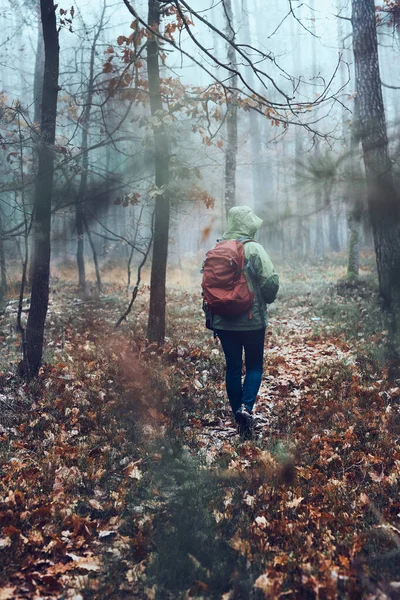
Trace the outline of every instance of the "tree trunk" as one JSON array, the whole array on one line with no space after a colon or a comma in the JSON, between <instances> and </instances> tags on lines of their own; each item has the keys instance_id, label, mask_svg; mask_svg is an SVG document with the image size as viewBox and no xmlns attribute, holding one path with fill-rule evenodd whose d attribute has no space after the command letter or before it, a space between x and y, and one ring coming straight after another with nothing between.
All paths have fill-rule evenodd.
<instances>
[{"instance_id":1,"label":"tree trunk","mask_svg":"<svg viewBox=\"0 0 400 600\"><path fill-rule=\"evenodd\" d=\"M33 163L32 170L37 173L38 165L38 151L40 146L39 139L39 131L41 116L44 68L45 58L44 39L42 29L42 24L39 4L36 8L37 12L38 26L38 34L36 54L35 59L33 101L34 112L33 117L33 121L37 127L34 131L33 135L35 143L33 147ZM30 258L27 281L28 286L31 287L32 282L34 258L34 245L29 239L30 251ZM33 199L30 192L30 201L34 202L34 190L32 190Z\"/></svg>"},{"instance_id":2,"label":"tree trunk","mask_svg":"<svg viewBox=\"0 0 400 600\"><path fill-rule=\"evenodd\" d=\"M324 203L322 196L319 189L315 189L314 193L315 195L315 209L316 213L315 232L315 242L314 251L315 257L319 259L324 257L325 250L324 237L323 217Z\"/></svg>"},{"instance_id":3,"label":"tree trunk","mask_svg":"<svg viewBox=\"0 0 400 600\"><path fill-rule=\"evenodd\" d=\"M40 11L38 6L38 34L36 55L35 59L34 82L34 113L33 120L35 124L40 124L43 87L44 61L45 61L44 50L44 38L42 34Z\"/></svg>"},{"instance_id":4,"label":"tree trunk","mask_svg":"<svg viewBox=\"0 0 400 600\"><path fill-rule=\"evenodd\" d=\"M250 129L252 181L253 185L253 208L258 215L263 215L266 211L266 201L267 203L266 193L270 186L272 176L269 167L262 163L263 154L262 119L264 118L255 111L251 110L249 113ZM252 43L252 31L250 25L247 0L243 0L242 5L242 16L243 32L245 39L249 40L248 44ZM251 70L248 74L248 80L251 88L256 89L253 72Z\"/></svg>"},{"instance_id":5,"label":"tree trunk","mask_svg":"<svg viewBox=\"0 0 400 600\"><path fill-rule=\"evenodd\" d=\"M7 292L7 283L6 264L3 231L3 218L0 210L0 272L1 270L0 277L0 301L2 301L5 296Z\"/></svg>"},{"instance_id":6,"label":"tree trunk","mask_svg":"<svg viewBox=\"0 0 400 600\"><path fill-rule=\"evenodd\" d=\"M301 216L304 211L304 194L301 193L301 182L296 169L295 178L295 187L296 207L297 219L296 217L295 244L295 253L300 258L304 257L305 253L305 232L304 228L308 225L308 221ZM302 144L300 127L295 130L295 164L299 164L302 159Z\"/></svg>"},{"instance_id":7,"label":"tree trunk","mask_svg":"<svg viewBox=\"0 0 400 600\"><path fill-rule=\"evenodd\" d=\"M360 143L359 102L355 95L350 134L350 149L346 141L347 125L348 114L343 103L341 110L342 115L342 144L344 153L350 151L350 158L348 174L348 181L344 183L343 193L346 198L346 203L348 238L348 250L347 279L351 281L358 279L360 264L360 244L361 222L363 211L365 189L362 183L363 177L360 167L360 158L359 149ZM340 66L340 87L344 88L346 84L347 70L345 65L353 62L350 49L345 46L346 35L344 35L342 19L336 18L337 24L338 45L341 49L342 55ZM342 9L342 0L336 0L336 9L338 16Z\"/></svg>"},{"instance_id":8,"label":"tree trunk","mask_svg":"<svg viewBox=\"0 0 400 600\"><path fill-rule=\"evenodd\" d=\"M165 339L166 285L166 271L167 265L170 211L170 207L167 187L169 182L169 149L168 138L163 119L163 108L161 94L158 48L157 40L149 34L147 45L147 63L149 86L150 105L153 122L157 121L157 126L153 127L155 154L155 183L159 193L155 198L154 235L150 290L150 303L147 333L148 339L162 345ZM148 0L148 23L153 29L158 29L160 22L159 4L157 0Z\"/></svg>"},{"instance_id":9,"label":"tree trunk","mask_svg":"<svg viewBox=\"0 0 400 600\"><path fill-rule=\"evenodd\" d=\"M78 287L81 291L85 291L86 287L85 265L84 252L84 240L85 228L89 236L90 234L85 221L85 210L84 203L87 187L89 163L89 153L86 151L88 147L89 130L94 90L94 67L97 42L103 27L105 8L104 4L99 24L93 40L91 50L89 72L89 77L85 101L85 105L82 117L82 135L81 148L84 152L82 159L82 165L80 182L77 201L76 212L77 244ZM97 256L94 251L94 259L96 271L97 284L99 287L99 274L98 269ZM93 246L91 240L89 242L93 250Z\"/></svg>"},{"instance_id":10,"label":"tree trunk","mask_svg":"<svg viewBox=\"0 0 400 600\"><path fill-rule=\"evenodd\" d=\"M235 98L237 85L237 75L232 75L229 85L233 89L231 96L231 103L227 105L227 110L226 127L227 137L225 171L225 213L227 218L230 209L236 205L236 171L238 144L237 121L237 107ZM231 0L224 0L223 7L226 29L226 35L230 41L235 41L235 35L232 6ZM227 51L228 63L231 67L236 68L236 53L231 44L228 44Z\"/></svg>"},{"instance_id":11,"label":"tree trunk","mask_svg":"<svg viewBox=\"0 0 400 600\"><path fill-rule=\"evenodd\" d=\"M54 150L57 107L59 64L59 45L54 0L40 0L41 14L45 51L45 66L44 70L38 168L34 199L34 261L32 271L32 281L31 302L26 331L26 357L23 367L24 375L29 379L36 376L41 365L44 339L44 329L48 305L49 292L51 205L53 182Z\"/></svg>"},{"instance_id":12,"label":"tree trunk","mask_svg":"<svg viewBox=\"0 0 400 600\"><path fill-rule=\"evenodd\" d=\"M352 0L353 45L356 77L356 86L360 112L360 130L368 192L368 207L374 240L379 282L379 290L388 314L389 318L392 357L398 362L399 352L400 310L400 203L398 194L394 184L392 165L388 152L388 144L386 124L379 68L376 23L376 16L374 0Z\"/></svg>"},{"instance_id":13,"label":"tree trunk","mask_svg":"<svg viewBox=\"0 0 400 600\"><path fill-rule=\"evenodd\" d=\"M328 204L328 229L330 250L334 252L340 252L339 231L338 222L339 224L339 216L335 211L331 199L329 199Z\"/></svg>"},{"instance_id":14,"label":"tree trunk","mask_svg":"<svg viewBox=\"0 0 400 600\"><path fill-rule=\"evenodd\" d=\"M351 127L350 152L350 163L348 191L348 202L349 202L347 219L349 236L348 247L348 258L347 279L354 280L359 277L360 255L360 243L361 223L364 207L364 197L365 191L363 183L363 176L361 172L359 160L360 131L359 110L359 102L357 96L354 102L353 121Z\"/></svg>"},{"instance_id":15,"label":"tree trunk","mask_svg":"<svg viewBox=\"0 0 400 600\"><path fill-rule=\"evenodd\" d=\"M348 218L348 228L349 232L348 249L347 279L351 281L358 279L359 275L360 259L360 223L354 216L353 211L349 211Z\"/></svg>"},{"instance_id":16,"label":"tree trunk","mask_svg":"<svg viewBox=\"0 0 400 600\"><path fill-rule=\"evenodd\" d=\"M314 194L315 204L315 237L314 254L316 258L323 258L325 250L324 237L324 225L323 221L324 211L324 200L320 191L319 186L315 186ZM310 29L313 35L311 39L312 49L312 76L316 80L318 72L316 39L315 10L315 0L310 0L311 20ZM314 156L317 157L320 151L318 144L318 140L316 138L314 148Z\"/></svg>"},{"instance_id":17,"label":"tree trunk","mask_svg":"<svg viewBox=\"0 0 400 600\"><path fill-rule=\"evenodd\" d=\"M78 271L78 287L79 291L84 292L86 287L85 263L84 256L84 220L83 209L82 204L80 200L80 195L77 199L76 212L76 220L77 242L77 253L76 255Z\"/></svg>"},{"instance_id":18,"label":"tree trunk","mask_svg":"<svg viewBox=\"0 0 400 600\"><path fill-rule=\"evenodd\" d=\"M84 225L86 233L88 237L89 242L92 252L95 269L96 279L96 285L99 292L102 290L102 285L99 265L97 251L86 219L84 217Z\"/></svg>"}]
</instances>

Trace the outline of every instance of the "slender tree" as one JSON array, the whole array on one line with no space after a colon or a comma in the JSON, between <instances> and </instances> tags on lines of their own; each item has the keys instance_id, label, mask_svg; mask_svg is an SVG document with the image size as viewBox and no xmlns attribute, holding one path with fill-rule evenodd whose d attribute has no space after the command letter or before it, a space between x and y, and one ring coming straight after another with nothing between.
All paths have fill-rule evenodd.
<instances>
[{"instance_id":1,"label":"slender tree","mask_svg":"<svg viewBox=\"0 0 400 600\"><path fill-rule=\"evenodd\" d=\"M34 259L32 271L32 281L31 302L25 337L26 349L23 370L24 375L29 379L37 375L41 364L43 348L44 329L48 305L49 291L50 256L51 203L53 184L54 148L55 138L58 90L59 62L59 43L54 0L41 0L40 4L43 35L45 50L45 63L43 84L39 149L38 171L35 185L34 206Z\"/></svg>"},{"instance_id":2,"label":"slender tree","mask_svg":"<svg viewBox=\"0 0 400 600\"><path fill-rule=\"evenodd\" d=\"M82 135L81 148L85 151L82 157L81 172L76 208L77 251L78 282L78 286L81 291L85 291L86 287L85 262L84 255L84 235L86 230L93 253L96 272L97 284L100 289L101 285L100 277L96 252L92 242L85 217L85 208L84 204L87 188L89 169L89 153L87 152L89 140L89 132L93 101L94 92L95 66L95 59L97 48L97 43L103 28L104 19L106 7L106 3L104 2L99 24L95 33L91 47L90 55L89 74L84 108L81 120L82 124Z\"/></svg>"},{"instance_id":3,"label":"slender tree","mask_svg":"<svg viewBox=\"0 0 400 600\"><path fill-rule=\"evenodd\" d=\"M40 13L40 7L38 3L35 7L37 13L38 33L36 54L35 59L34 82L34 112L33 119L35 123L39 124L41 115L41 110L43 86L44 60L45 60L44 53L44 40L42 32L42 25Z\"/></svg>"},{"instance_id":4,"label":"slender tree","mask_svg":"<svg viewBox=\"0 0 400 600\"><path fill-rule=\"evenodd\" d=\"M361 221L364 209L364 199L365 195L364 178L361 170L360 157L359 102L355 94L353 109L353 114L350 127L350 146L347 137L349 116L344 103L342 103L341 114L342 140L342 149L349 157L348 177L342 189L346 199L348 238L348 253L347 276L348 280L355 280L359 277L360 257L360 243ZM353 61L350 55L352 51L345 43L349 36L344 33L341 15L344 5L342 0L336 0L338 48L340 48L341 58L339 72L341 89L345 88L348 67Z\"/></svg>"},{"instance_id":5,"label":"slender tree","mask_svg":"<svg viewBox=\"0 0 400 600\"><path fill-rule=\"evenodd\" d=\"M317 258L323 257L325 250L323 212L324 204L322 196L318 187L315 191L315 240L314 253ZM317 57L316 32L315 17L315 0L310 0L311 20L310 30L312 33L311 44L312 42L312 76L315 82L317 81L317 72L318 68ZM315 139L314 156L315 162L318 162L321 157L321 153L319 145L319 140Z\"/></svg>"},{"instance_id":6,"label":"slender tree","mask_svg":"<svg viewBox=\"0 0 400 600\"><path fill-rule=\"evenodd\" d=\"M310 249L310 241L309 220L305 219L301 216L305 211L305 196L302 190L301 180L299 176L298 168L295 172L295 195L297 219L295 225L295 253L301 258L308 256ZM296 127L295 134L295 164L299 165L303 159L303 147L302 130ZM295 47L293 54L293 73L295 74L298 69L302 67L303 56L301 43L298 43ZM290 31L292 39L295 40L294 19L291 19L291 26ZM299 6L299 12L302 9Z\"/></svg>"},{"instance_id":7,"label":"slender tree","mask_svg":"<svg viewBox=\"0 0 400 600\"><path fill-rule=\"evenodd\" d=\"M265 146L267 140L263 140L263 122L265 119L255 111L249 111L250 136L251 150L251 165L253 189L254 208L258 214L263 215L266 211L266 205L269 199L266 192L272 188L272 170L268 160L263 162L263 141ZM248 8L248 0L242 0L242 16L243 32L246 39L252 44L252 30L250 26L250 22ZM255 90L255 79L253 73L248 74L250 86ZM269 122L266 126L269 127ZM268 217L272 216L269 213Z\"/></svg>"},{"instance_id":8,"label":"slender tree","mask_svg":"<svg viewBox=\"0 0 400 600\"><path fill-rule=\"evenodd\" d=\"M3 299L7 292L7 278L6 263L4 242L3 219L2 210L0 206L0 301Z\"/></svg>"},{"instance_id":9,"label":"slender tree","mask_svg":"<svg viewBox=\"0 0 400 600\"><path fill-rule=\"evenodd\" d=\"M236 172L238 145L237 105L235 98L235 91L233 91L230 101L227 105L226 127L227 139L225 162L225 212L227 216L231 208L236 205ZM232 0L223 0L222 4L225 21L226 35L230 42L235 42L235 31L233 19ZM236 53L234 48L231 43L228 43L227 52L229 66L236 68ZM237 74L233 74L231 80L230 85L233 90L237 89L238 79Z\"/></svg>"},{"instance_id":10,"label":"slender tree","mask_svg":"<svg viewBox=\"0 0 400 600\"><path fill-rule=\"evenodd\" d=\"M398 361L400 322L400 200L394 181L392 168L393 164L389 156L386 124L379 67L376 22L376 14L374 0L352 0L353 45L356 79L356 89L359 102L360 132L368 191L368 207L374 240L379 282L379 290L389 317L392 356Z\"/></svg>"},{"instance_id":11,"label":"slender tree","mask_svg":"<svg viewBox=\"0 0 400 600\"><path fill-rule=\"evenodd\" d=\"M364 197L365 193L364 184L364 178L361 172L360 163L360 131L359 108L359 103L357 95L354 102L353 119L351 126L350 149L350 164L348 189L349 203L347 215L349 239L348 240L348 255L347 278L351 280L357 279L359 275L360 259L360 241L361 221L364 210Z\"/></svg>"},{"instance_id":12,"label":"slender tree","mask_svg":"<svg viewBox=\"0 0 400 600\"><path fill-rule=\"evenodd\" d=\"M164 122L164 115L161 92L159 60L159 46L155 37L149 33L147 44L147 63L149 87L150 106L153 123L153 129L155 156L155 180L156 190L153 247L150 292L150 303L147 333L149 340L163 344L165 337L166 284L166 276L170 214L170 205L168 193L169 173L169 161L170 163L168 137ZM158 0L148 0L148 24L153 29L158 30L160 23L160 8Z\"/></svg>"}]
</instances>

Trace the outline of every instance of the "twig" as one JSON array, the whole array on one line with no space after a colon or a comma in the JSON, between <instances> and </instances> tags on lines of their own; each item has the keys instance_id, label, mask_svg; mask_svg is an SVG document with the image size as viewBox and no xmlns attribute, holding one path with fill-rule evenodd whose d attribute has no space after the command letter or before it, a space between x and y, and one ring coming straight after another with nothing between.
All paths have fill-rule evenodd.
<instances>
[{"instance_id":1,"label":"twig","mask_svg":"<svg viewBox=\"0 0 400 600\"><path fill-rule=\"evenodd\" d=\"M136 283L132 293L132 297L128 307L122 316L118 320L115 326L116 330L120 325L127 317L130 313L135 300L137 296L141 279L141 271L145 264L149 254L152 245L154 234L154 220L155 210L152 215L152 224L151 231L152 231L148 246L146 251L140 264L138 268L138 274Z\"/></svg>"}]
</instances>

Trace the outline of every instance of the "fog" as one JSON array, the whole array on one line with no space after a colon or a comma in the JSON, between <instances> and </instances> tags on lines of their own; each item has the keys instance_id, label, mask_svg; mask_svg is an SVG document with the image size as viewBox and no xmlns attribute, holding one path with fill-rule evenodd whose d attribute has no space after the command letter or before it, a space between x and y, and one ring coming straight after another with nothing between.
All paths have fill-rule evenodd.
<instances>
[{"instance_id":1,"label":"fog","mask_svg":"<svg viewBox=\"0 0 400 600\"><path fill-rule=\"evenodd\" d=\"M225 105L220 99L200 103L214 85L217 94L235 92L237 100L237 143L234 204L249 204L265 219L261 238L276 255L322 255L332 249L332 235L338 240L334 249L345 251L348 237L347 216L349 208L348 187L344 183L348 161L342 158L349 150L355 91L350 14L350 2L317 0L308 4L295 0L275 4L253 0L232 1L232 22L229 29L222 2L191 1L190 32L177 28L172 45L161 39L161 75L172 96L178 91L184 103L193 105L193 112L172 110L165 122L169 133L173 166L176 172L171 184L172 226L169 261L176 263L182 255L195 255L204 251L224 230L227 185L225 171L228 140ZM122 1L118 2L77 1L72 21L60 25L59 114L57 124L57 143L68 156L69 179L58 173L60 204L68 204L81 167L79 156L82 142L82 118L87 92L91 53L94 37L94 97L88 129L88 145L98 147L89 152L88 181L96 196L102 187L103 200L92 201L91 226L97 251L105 259L130 256L128 240L147 240L153 179L152 136L148 118L149 106L141 99L132 100L127 91L134 86L133 80L125 90L125 100L115 96L105 99L106 82L124 66L117 58L119 36L130 37L133 18ZM26 119L25 128L35 119L35 68L40 70L38 3L2 0L1 13L3 24L0 43L1 90L5 106L20 105ZM390 25L379 28L381 81L393 87L382 87L391 148L396 148L398 124L398 86L400 82L399 37ZM62 208L54 214L53 258L74 259L77 236L72 208ZM18 223L15 200L5 191L3 207L6 231ZM113 204L129 193L140 194L140 203L123 208ZM236 79L231 73L226 37L234 36ZM133 3L140 22L147 23L147 2ZM102 73L110 47L116 49L112 73ZM162 19L161 32L167 32L176 19L174 15ZM215 197L214 209L205 208L201 193ZM18 175L7 162L3 180L10 181ZM362 244L371 246L371 237L365 225ZM31 161L27 155L24 171L29 180ZM141 201L147 205L141 212L142 221L137 228ZM92 254L85 232L85 254ZM30 150L29 135L24 133L27 154ZM137 72L146 77L145 63ZM7 242L8 252L15 255L11 242ZM103 238L117 236L113 244ZM333 172L328 183L325 171ZM6 119L1 126L7 136Z\"/></svg>"}]
</instances>

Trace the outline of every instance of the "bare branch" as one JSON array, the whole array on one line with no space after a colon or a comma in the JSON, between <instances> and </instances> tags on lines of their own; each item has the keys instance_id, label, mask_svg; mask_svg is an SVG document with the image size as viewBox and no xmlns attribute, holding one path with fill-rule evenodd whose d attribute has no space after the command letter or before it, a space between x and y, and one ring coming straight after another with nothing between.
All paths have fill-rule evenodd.
<instances>
[{"instance_id":1,"label":"bare branch","mask_svg":"<svg viewBox=\"0 0 400 600\"><path fill-rule=\"evenodd\" d=\"M152 216L151 235L146 251L143 256L143 258L138 268L138 272L137 279L135 286L132 293L132 297L128 307L121 317L118 320L115 326L117 329L120 325L127 317L130 313L133 305L138 293L139 287L141 280L141 272L146 262L152 245L154 234L154 221L155 211L153 211Z\"/></svg>"}]
</instances>

